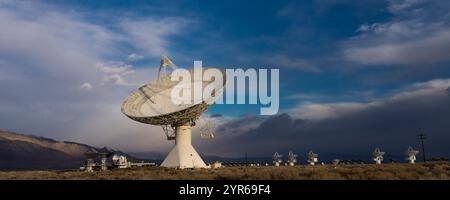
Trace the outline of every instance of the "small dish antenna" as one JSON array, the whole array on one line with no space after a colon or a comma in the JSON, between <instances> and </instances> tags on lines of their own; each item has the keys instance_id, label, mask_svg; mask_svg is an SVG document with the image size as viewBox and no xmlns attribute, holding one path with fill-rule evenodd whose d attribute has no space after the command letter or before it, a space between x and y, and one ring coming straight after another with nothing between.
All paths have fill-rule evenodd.
<instances>
[{"instance_id":1,"label":"small dish antenna","mask_svg":"<svg viewBox=\"0 0 450 200\"><path fill-rule=\"evenodd\" d=\"M381 164L383 160L383 156L385 155L385 152L383 152L380 150L381 149L377 147L374 151L373 154L373 160L374 160L376 164Z\"/></svg>"},{"instance_id":2,"label":"small dish antenna","mask_svg":"<svg viewBox=\"0 0 450 200\"><path fill-rule=\"evenodd\" d=\"M287 158L288 159L288 163L290 166L294 166L295 164L296 162L297 164L297 159L298 155L293 153L292 151L289 151Z\"/></svg>"},{"instance_id":3,"label":"small dish antenna","mask_svg":"<svg viewBox=\"0 0 450 200\"><path fill-rule=\"evenodd\" d=\"M317 163L318 161L318 157L319 155L314 153L312 150L308 152L307 159L308 157L307 161L310 165L314 166L316 162Z\"/></svg>"},{"instance_id":4,"label":"small dish antenna","mask_svg":"<svg viewBox=\"0 0 450 200\"><path fill-rule=\"evenodd\" d=\"M87 158L85 162L85 171L89 172L93 172L96 165L95 160L98 157L99 153L99 152L93 148L89 149L83 154L87 157L85 158Z\"/></svg>"},{"instance_id":5,"label":"small dish antenna","mask_svg":"<svg viewBox=\"0 0 450 200\"><path fill-rule=\"evenodd\" d=\"M409 162L409 163L414 164L416 160L416 156L419 152L418 150L414 150L412 147L408 147L407 151L406 152L406 157L407 155L406 160L410 161Z\"/></svg>"},{"instance_id":6,"label":"small dish antenna","mask_svg":"<svg viewBox=\"0 0 450 200\"><path fill-rule=\"evenodd\" d=\"M99 150L99 154L101 158L101 170L103 170L103 171L108 169L107 164L107 160L112 154L113 156L113 152L109 149L107 147L103 147L103 148Z\"/></svg>"},{"instance_id":7,"label":"small dish antenna","mask_svg":"<svg viewBox=\"0 0 450 200\"><path fill-rule=\"evenodd\" d=\"M280 166L281 162L282 164L282 159L283 155L282 155L277 152L276 151L272 157L273 161L273 162L275 165L276 166Z\"/></svg>"}]
</instances>

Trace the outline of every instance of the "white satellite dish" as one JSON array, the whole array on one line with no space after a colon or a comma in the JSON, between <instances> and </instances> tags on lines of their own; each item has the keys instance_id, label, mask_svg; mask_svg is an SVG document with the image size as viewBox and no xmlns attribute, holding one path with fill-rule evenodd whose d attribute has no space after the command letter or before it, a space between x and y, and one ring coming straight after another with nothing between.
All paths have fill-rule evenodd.
<instances>
[{"instance_id":1,"label":"white satellite dish","mask_svg":"<svg viewBox=\"0 0 450 200\"><path fill-rule=\"evenodd\" d=\"M287 158L288 159L288 163L290 166L294 166L295 164L296 162L297 164L297 159L298 155L293 153L292 151L289 151Z\"/></svg>"},{"instance_id":2,"label":"white satellite dish","mask_svg":"<svg viewBox=\"0 0 450 200\"><path fill-rule=\"evenodd\" d=\"M130 95L124 102L121 109L123 114L136 121L147 124L162 126L168 140L175 140L175 145L161 164L162 167L189 168L206 168L206 165L194 148L191 143L191 127L194 126L198 118L215 100L219 98L222 93L226 78L224 73L220 70L224 82L216 81L191 81L188 87L193 88L192 93L196 87L202 89L211 84L216 89L211 98L207 99L192 94L192 102L202 102L195 104L175 104L171 95L172 89L180 83L179 81L172 81L170 75L164 74L162 70L168 66L176 66L169 60L167 56L162 56L158 79L151 82L141 87ZM202 68L202 74L207 70L212 68ZM190 70L190 72L192 78L195 70Z\"/></svg>"},{"instance_id":3,"label":"white satellite dish","mask_svg":"<svg viewBox=\"0 0 450 200\"><path fill-rule=\"evenodd\" d=\"M383 152L380 150L381 149L377 147L374 151L373 154L373 160L374 160L376 164L381 164L383 160L383 156L385 155L385 152Z\"/></svg>"},{"instance_id":4,"label":"white satellite dish","mask_svg":"<svg viewBox=\"0 0 450 200\"><path fill-rule=\"evenodd\" d=\"M275 165L276 166L280 166L281 162L282 164L282 159L283 155L282 155L277 152L276 151L272 157L273 161L273 162Z\"/></svg>"},{"instance_id":5,"label":"white satellite dish","mask_svg":"<svg viewBox=\"0 0 450 200\"><path fill-rule=\"evenodd\" d=\"M309 164L313 166L314 165L318 162L318 157L319 155L314 153L311 149L311 152L310 150L307 156L308 160L307 161Z\"/></svg>"},{"instance_id":6,"label":"white satellite dish","mask_svg":"<svg viewBox=\"0 0 450 200\"><path fill-rule=\"evenodd\" d=\"M416 160L416 155L420 152L416 150L415 151L412 147L408 147L407 151L406 152L406 157L407 155L406 160L410 161L409 162L409 163L414 164Z\"/></svg>"}]
</instances>

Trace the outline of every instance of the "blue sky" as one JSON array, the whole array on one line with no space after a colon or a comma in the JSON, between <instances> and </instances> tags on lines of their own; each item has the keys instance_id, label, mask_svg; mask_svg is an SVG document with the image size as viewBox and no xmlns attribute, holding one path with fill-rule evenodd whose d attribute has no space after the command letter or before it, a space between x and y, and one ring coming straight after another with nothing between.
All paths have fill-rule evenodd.
<instances>
[{"instance_id":1,"label":"blue sky","mask_svg":"<svg viewBox=\"0 0 450 200\"><path fill-rule=\"evenodd\" d=\"M342 48L353 39L364 34L359 28L365 25L389 23L397 20L398 14L388 10L393 1L264 1L256 5L251 1L228 1L219 3L207 1L177 1L169 3L162 1L110 1L106 2L90 1L55 1L53 5L66 12L82 13L84 20L114 29L115 23L123 18L136 19L154 18L159 19L173 18L184 23L177 33L167 39L170 43L164 51L172 56L175 62L181 66L192 66L192 59L202 59L206 65L225 67L264 67L281 69L280 91L282 96L281 111L286 110L301 102L284 97L301 94L312 96L334 96L334 101L340 101L344 94L363 93L362 97L354 94L351 98L353 102L366 101L370 92L373 99L382 96L413 83L439 78L446 78L449 74L448 68L444 67L447 63L431 63L432 66L406 66L394 63L377 63L368 65L360 62L350 62L341 56ZM210 111L216 113L238 115L258 113L258 106L238 106L230 111L230 106L215 106ZM147 56L145 60L133 64L135 68L154 66L158 57L146 54L143 50L124 46L117 47L124 55L128 52L135 52ZM111 60L117 59L116 55L112 55ZM321 102L328 99L316 99Z\"/></svg>"},{"instance_id":2,"label":"blue sky","mask_svg":"<svg viewBox=\"0 0 450 200\"><path fill-rule=\"evenodd\" d=\"M425 86L431 90L445 90L448 86L450 56L450 5L447 1L415 0L375 0L359 1L355 0L267 1L150 1L20 1L0 0L0 80L3 97L0 101L0 129L40 135L66 140L74 140L99 145L107 145L131 151L163 151L168 148L163 138L159 138L160 128L134 124L120 114L120 105L124 98L138 86L154 78L161 54L167 53L178 66L192 66L193 60L202 59L205 66L256 68L280 68L280 114L286 113L293 118L316 122L365 111L373 105L387 105L402 95L419 95ZM210 110L210 114L221 114L228 120L238 119L242 116L253 116L259 113L259 105L215 105ZM153 147L147 147L143 140L155 141ZM159 132L148 139L148 131ZM35 85L46 89L37 93ZM255 125L264 120L257 119ZM408 96L416 101L418 97Z\"/></svg>"}]
</instances>

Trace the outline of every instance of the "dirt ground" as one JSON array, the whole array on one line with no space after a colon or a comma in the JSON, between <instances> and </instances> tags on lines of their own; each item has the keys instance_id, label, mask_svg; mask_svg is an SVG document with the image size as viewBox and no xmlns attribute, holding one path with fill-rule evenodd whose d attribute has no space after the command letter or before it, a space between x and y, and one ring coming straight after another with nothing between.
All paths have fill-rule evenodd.
<instances>
[{"instance_id":1,"label":"dirt ground","mask_svg":"<svg viewBox=\"0 0 450 200\"><path fill-rule=\"evenodd\" d=\"M388 164L376 165L372 164L358 165L340 165L336 166L332 165L316 166L287 166L275 167L271 166L257 167L227 167L219 169L189 169L181 170L156 167L125 169L118 169L105 171L91 172L91 173L73 170L74 171L30 171L0 172L0 179L5 180L72 180L175 180L179 179L188 180L414 180L443 179L450 180L450 163L447 162L443 163L400 164Z\"/></svg>"}]
</instances>

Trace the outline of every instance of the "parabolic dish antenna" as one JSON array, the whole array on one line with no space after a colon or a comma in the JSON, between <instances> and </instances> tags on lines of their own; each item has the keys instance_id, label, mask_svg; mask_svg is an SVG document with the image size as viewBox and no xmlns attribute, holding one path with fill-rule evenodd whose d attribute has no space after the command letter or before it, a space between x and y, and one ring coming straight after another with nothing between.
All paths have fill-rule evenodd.
<instances>
[{"instance_id":1,"label":"parabolic dish antenna","mask_svg":"<svg viewBox=\"0 0 450 200\"><path fill-rule=\"evenodd\" d=\"M319 155L315 153L311 150L311 152L310 150L307 156L308 160L307 160L310 164L311 165L316 165L314 164L318 162L318 157Z\"/></svg>"},{"instance_id":2,"label":"parabolic dish antenna","mask_svg":"<svg viewBox=\"0 0 450 200\"><path fill-rule=\"evenodd\" d=\"M382 160L383 162L383 157L385 154L385 152L383 152L380 150L381 149L377 147L374 151L373 154L373 159L376 163L377 164L381 164Z\"/></svg>"},{"instance_id":3,"label":"parabolic dish antenna","mask_svg":"<svg viewBox=\"0 0 450 200\"><path fill-rule=\"evenodd\" d=\"M282 159L283 155L282 155L277 152L276 151L272 157L273 161L273 164L274 162L275 166L279 166L282 162Z\"/></svg>"},{"instance_id":4,"label":"parabolic dish antenna","mask_svg":"<svg viewBox=\"0 0 450 200\"><path fill-rule=\"evenodd\" d=\"M416 159L416 155L420 152L416 150L415 151L412 147L408 147L407 151L406 152L406 157L407 155L406 160L410 161L409 162L409 163L414 164Z\"/></svg>"},{"instance_id":5,"label":"parabolic dish antenna","mask_svg":"<svg viewBox=\"0 0 450 200\"><path fill-rule=\"evenodd\" d=\"M296 162L297 164L297 159L298 155L293 153L292 151L289 151L287 158L288 159L288 163L290 166L294 166L295 164Z\"/></svg>"},{"instance_id":6,"label":"parabolic dish antenna","mask_svg":"<svg viewBox=\"0 0 450 200\"><path fill-rule=\"evenodd\" d=\"M128 97L124 102L122 106L122 113L133 120L147 124L162 126L169 140L175 140L175 145L161 164L162 167L189 168L206 168L206 165L191 144L191 128L202 113L214 102L219 98L223 91L224 84L226 83L226 79L225 75L222 71L215 68L203 68L201 72L202 76L207 70L214 70L222 76L223 81L214 81L194 80L194 74L195 70L186 71L192 79L188 82L176 81L172 81L170 75L164 74L158 74L158 78L148 84L142 86ZM171 95L175 86L181 87L185 86L191 88L191 93L192 103L175 104L173 100L177 98ZM215 88L212 93L211 98L203 99L203 95L195 95L195 88L201 89L203 92L206 86ZM175 65L164 55L161 61L160 70L169 65Z\"/></svg>"}]
</instances>

